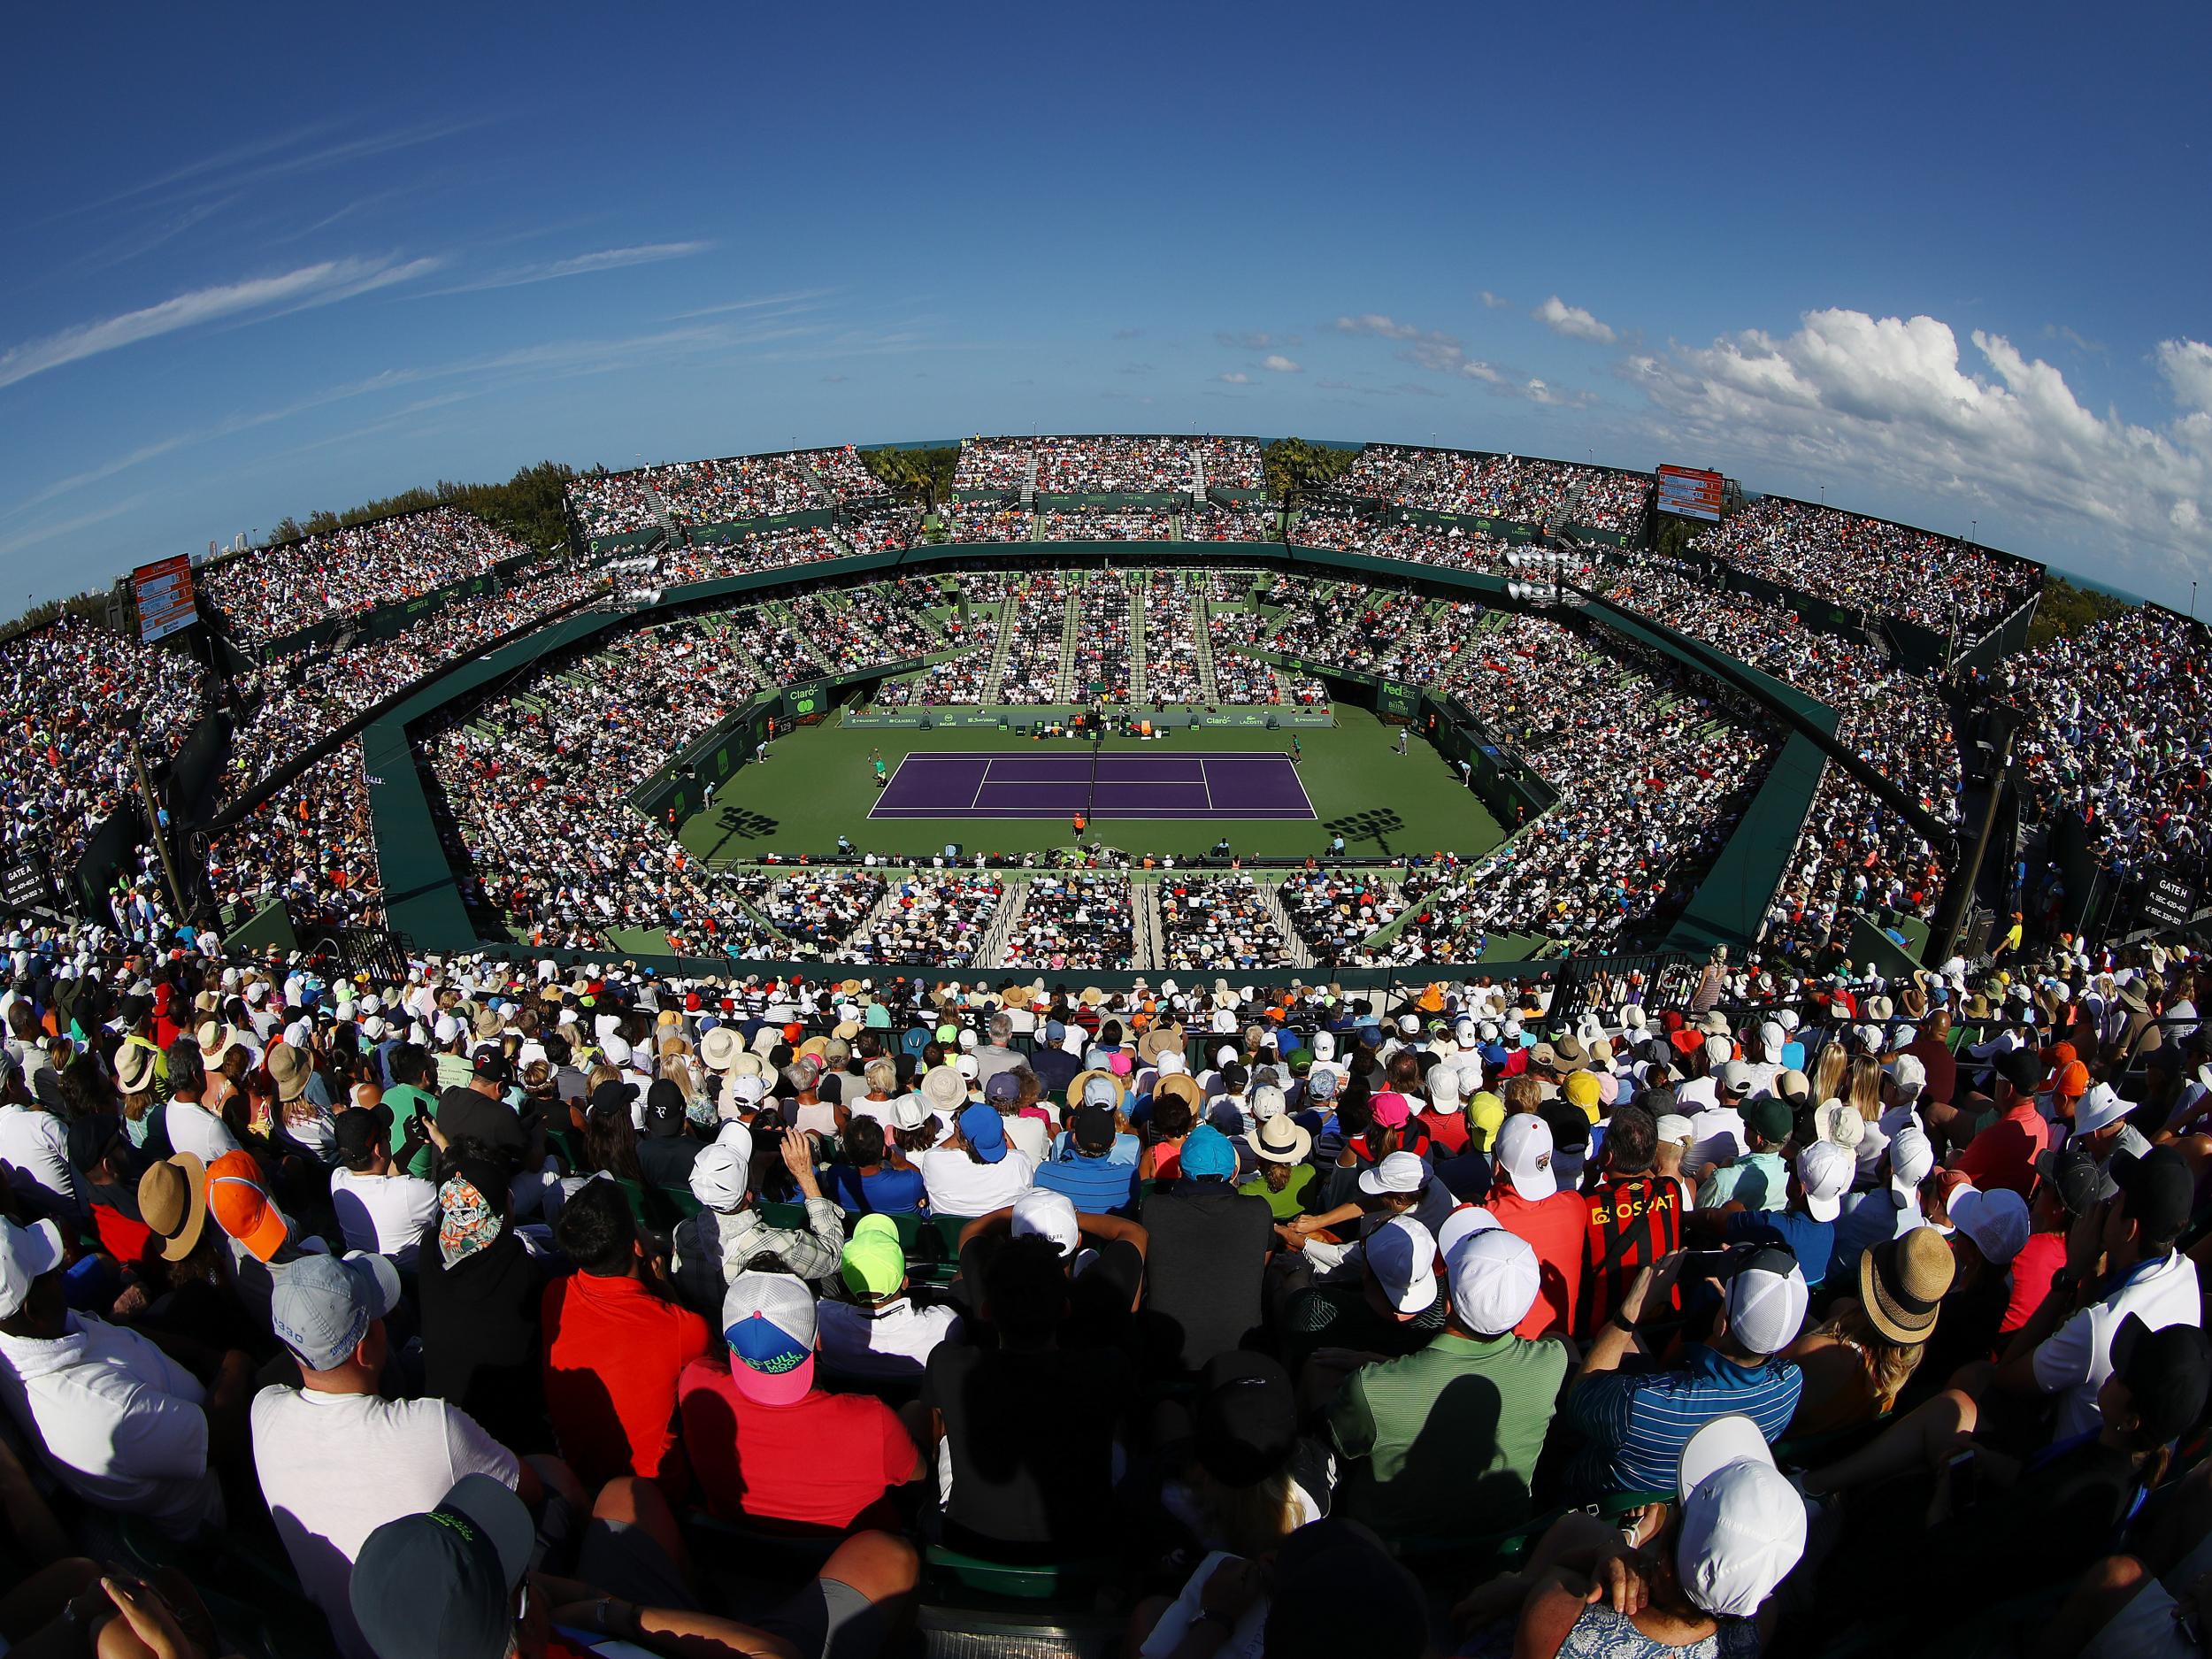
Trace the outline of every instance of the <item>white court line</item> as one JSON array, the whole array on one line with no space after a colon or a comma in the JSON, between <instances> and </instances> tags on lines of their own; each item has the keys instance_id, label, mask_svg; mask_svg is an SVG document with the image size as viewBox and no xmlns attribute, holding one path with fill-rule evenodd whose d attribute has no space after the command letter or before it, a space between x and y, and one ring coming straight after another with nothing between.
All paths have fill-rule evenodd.
<instances>
[{"instance_id":1,"label":"white court line","mask_svg":"<svg viewBox=\"0 0 2212 1659\"><path fill-rule=\"evenodd\" d=\"M991 767L993 761L987 758L969 810L972 813L977 809L984 788L988 782Z\"/></svg>"},{"instance_id":2,"label":"white court line","mask_svg":"<svg viewBox=\"0 0 2212 1659\"><path fill-rule=\"evenodd\" d=\"M1211 801L1209 769L1202 757L1200 764L1201 780L1202 785L1205 789L1207 808L1210 814L1213 810L1214 804Z\"/></svg>"}]
</instances>

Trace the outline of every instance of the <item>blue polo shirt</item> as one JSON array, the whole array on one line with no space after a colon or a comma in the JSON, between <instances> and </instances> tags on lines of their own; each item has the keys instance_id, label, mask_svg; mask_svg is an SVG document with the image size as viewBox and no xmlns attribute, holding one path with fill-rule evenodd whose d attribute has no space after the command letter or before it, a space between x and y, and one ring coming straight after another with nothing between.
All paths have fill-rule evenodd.
<instances>
[{"instance_id":1,"label":"blue polo shirt","mask_svg":"<svg viewBox=\"0 0 2212 1659\"><path fill-rule=\"evenodd\" d=\"M1802 1392L1802 1372L1793 1363L1772 1359L1755 1368L1745 1368L1701 1343L1686 1348L1683 1364L1663 1371L1607 1373L1573 1387L1565 1404L1569 1418L1590 1441L1573 1464L1569 1489L1578 1493L1675 1490L1682 1449L1702 1425L1727 1414L1750 1416L1770 1444L1785 1433Z\"/></svg>"},{"instance_id":2,"label":"blue polo shirt","mask_svg":"<svg viewBox=\"0 0 2212 1659\"><path fill-rule=\"evenodd\" d=\"M1081 1214L1126 1214L1133 1206L1137 1179L1136 1164L1077 1154L1072 1156L1043 1164L1035 1172L1034 1186L1064 1194Z\"/></svg>"},{"instance_id":3,"label":"blue polo shirt","mask_svg":"<svg viewBox=\"0 0 2212 1659\"><path fill-rule=\"evenodd\" d=\"M1729 1217L1723 1236L1726 1243L1777 1241L1789 1248L1795 1256L1809 1287L1821 1285L1827 1275L1837 1224L1819 1221L1795 1210L1742 1211Z\"/></svg>"}]
</instances>

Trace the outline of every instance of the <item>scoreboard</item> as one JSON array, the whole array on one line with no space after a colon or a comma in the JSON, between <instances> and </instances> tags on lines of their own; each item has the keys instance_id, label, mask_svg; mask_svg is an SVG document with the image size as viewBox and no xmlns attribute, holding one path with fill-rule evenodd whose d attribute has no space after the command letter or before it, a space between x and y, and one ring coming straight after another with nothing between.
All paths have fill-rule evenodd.
<instances>
[{"instance_id":1,"label":"scoreboard","mask_svg":"<svg viewBox=\"0 0 2212 1659\"><path fill-rule=\"evenodd\" d=\"M1656 511L1717 524L1721 518L1725 480L1717 472L1662 465L1657 470Z\"/></svg>"},{"instance_id":2,"label":"scoreboard","mask_svg":"<svg viewBox=\"0 0 2212 1659\"><path fill-rule=\"evenodd\" d=\"M197 619L189 557L180 555L134 569L132 581L142 641L150 642L191 625Z\"/></svg>"}]
</instances>

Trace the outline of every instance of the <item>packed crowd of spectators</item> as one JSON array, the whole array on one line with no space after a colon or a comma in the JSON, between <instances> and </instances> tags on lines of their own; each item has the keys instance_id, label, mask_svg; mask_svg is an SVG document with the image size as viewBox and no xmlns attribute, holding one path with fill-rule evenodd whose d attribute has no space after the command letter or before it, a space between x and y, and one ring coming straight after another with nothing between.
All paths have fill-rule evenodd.
<instances>
[{"instance_id":1,"label":"packed crowd of spectators","mask_svg":"<svg viewBox=\"0 0 2212 1659\"><path fill-rule=\"evenodd\" d=\"M1279 966L1288 960L1288 944L1268 896L1248 872L1216 876L1171 875L1163 879L1156 892L1160 926L1159 954L1162 966L1177 972L1248 971Z\"/></svg>"},{"instance_id":2,"label":"packed crowd of spectators","mask_svg":"<svg viewBox=\"0 0 2212 1659\"><path fill-rule=\"evenodd\" d=\"M838 534L849 544L855 554L863 555L902 551L912 545L918 526L918 516L912 508L892 507L849 516L839 526Z\"/></svg>"},{"instance_id":3,"label":"packed crowd of spectators","mask_svg":"<svg viewBox=\"0 0 2212 1659\"><path fill-rule=\"evenodd\" d=\"M251 913L271 901L281 902L296 933L305 937L318 928L346 926L380 926L386 922L378 850L359 738L346 742L211 841L205 866L209 888L220 905L238 905Z\"/></svg>"},{"instance_id":4,"label":"packed crowd of spectators","mask_svg":"<svg viewBox=\"0 0 2212 1659\"><path fill-rule=\"evenodd\" d=\"M831 504L808 469L805 457L795 453L747 456L647 467L642 477L679 526L710 526L812 511Z\"/></svg>"},{"instance_id":5,"label":"packed crowd of spectators","mask_svg":"<svg viewBox=\"0 0 2212 1659\"><path fill-rule=\"evenodd\" d=\"M1943 634L1955 634L1962 645L1979 638L2040 589L2040 570L1961 540L1821 506L1769 496L1740 509L1691 543L1694 550L1728 566L1870 615L1903 618Z\"/></svg>"},{"instance_id":6,"label":"packed crowd of spectators","mask_svg":"<svg viewBox=\"0 0 2212 1659\"><path fill-rule=\"evenodd\" d=\"M2010 968L1813 976L1717 959L1675 989L1630 979L1623 1001L1569 1006L1552 985L1470 980L1375 994L1255 973L1109 990L1025 974L968 981L849 972L663 979L614 960L428 956L350 977L311 949L257 961L193 932L131 942L27 920L9 924L6 1064L0 1066L0 1377L11 1652L188 1659L275 1650L371 1658L902 1653L930 1637L983 1650L1110 1612L1131 1656L1717 1658L1832 1649L2101 1658L2193 1651L2196 1586L2212 1550L2205 1286L2212 1042L2196 1011L2207 964L2186 948L2081 941ZM944 1597L924 1549L1043 1595L1034 1624Z\"/></svg>"},{"instance_id":7,"label":"packed crowd of spectators","mask_svg":"<svg viewBox=\"0 0 2212 1659\"><path fill-rule=\"evenodd\" d=\"M1076 589L1077 606L1071 664L1072 693L1078 701L1097 698L1109 703L1126 703L1131 699L1133 668L1132 626L1132 595L1128 581L1121 573L1110 570L1071 577L1080 584Z\"/></svg>"},{"instance_id":8,"label":"packed crowd of spectators","mask_svg":"<svg viewBox=\"0 0 2212 1659\"><path fill-rule=\"evenodd\" d=\"M1035 485L1040 495L1188 492L1194 483L1190 441L1176 437L1100 435L1096 436L1041 436L1032 441L1036 459Z\"/></svg>"},{"instance_id":9,"label":"packed crowd of spectators","mask_svg":"<svg viewBox=\"0 0 2212 1659\"><path fill-rule=\"evenodd\" d=\"M1402 910L1404 902L1388 883L1361 873L1319 867L1290 872L1275 891L1291 926L1319 964L1355 960L1367 940L1391 924Z\"/></svg>"},{"instance_id":10,"label":"packed crowd of spectators","mask_svg":"<svg viewBox=\"0 0 2212 1659\"><path fill-rule=\"evenodd\" d=\"M953 503L947 507L942 517L947 540L956 542L1016 543L1030 541L1035 528L1035 515L1028 509L1010 505L995 499Z\"/></svg>"},{"instance_id":11,"label":"packed crowd of spectators","mask_svg":"<svg viewBox=\"0 0 2212 1659\"><path fill-rule=\"evenodd\" d=\"M867 500L887 494L887 487L866 466L855 445L847 445L841 448L807 451L797 457L840 503Z\"/></svg>"},{"instance_id":12,"label":"packed crowd of spectators","mask_svg":"<svg viewBox=\"0 0 2212 1659\"><path fill-rule=\"evenodd\" d=\"M1146 701L1155 703L1196 703L1203 701L1194 622L1200 603L1193 572L1156 570L1138 573L1146 658Z\"/></svg>"},{"instance_id":13,"label":"packed crowd of spectators","mask_svg":"<svg viewBox=\"0 0 2212 1659\"><path fill-rule=\"evenodd\" d=\"M1949 708L1932 678L1893 665L1885 649L1865 640L1827 634L1809 628L1786 605L1748 593L1723 591L1702 566L1648 556L1590 568L1580 574L1594 590L1765 672L1839 710L1838 736L1940 824L1960 822L1961 761ZM1898 813L1832 764L1824 775L1786 876L1768 910L1766 938L1771 947L1816 960L1825 949L1847 945L1852 916L1931 918L1940 897L1944 872L1934 848Z\"/></svg>"},{"instance_id":14,"label":"packed crowd of spectators","mask_svg":"<svg viewBox=\"0 0 2212 1659\"><path fill-rule=\"evenodd\" d=\"M573 568L563 560L518 572L511 584L494 592L459 598L390 639L361 639L338 654L314 649L272 658L237 683L242 700L251 710L234 726L222 799L226 803L249 792L334 731L396 694L437 673L454 660L602 588L603 580L589 570Z\"/></svg>"},{"instance_id":15,"label":"packed crowd of spectators","mask_svg":"<svg viewBox=\"0 0 2212 1659\"><path fill-rule=\"evenodd\" d=\"M654 526L659 520L647 477L641 471L618 473L593 472L580 475L568 484L565 497L571 515L587 539L627 535Z\"/></svg>"},{"instance_id":16,"label":"packed crowd of spectators","mask_svg":"<svg viewBox=\"0 0 2212 1659\"><path fill-rule=\"evenodd\" d=\"M1189 541L1273 541L1280 539L1280 513L1276 510L1260 507L1226 507L1210 503L1185 510L1182 515L1182 538Z\"/></svg>"},{"instance_id":17,"label":"packed crowd of spectators","mask_svg":"<svg viewBox=\"0 0 2212 1659\"><path fill-rule=\"evenodd\" d=\"M205 671L175 641L150 645L66 612L50 626L0 641L0 681L7 698L8 741L0 749L0 782L7 809L4 833L10 854L33 849L45 852L58 872L73 868L91 833L136 788L131 747L138 744L150 767L173 758L207 707Z\"/></svg>"},{"instance_id":18,"label":"packed crowd of spectators","mask_svg":"<svg viewBox=\"0 0 2212 1659\"><path fill-rule=\"evenodd\" d=\"M720 885L754 913L764 918L789 946L775 954L841 960L856 931L886 895L886 878L869 868L815 868L787 874L757 869L718 876Z\"/></svg>"},{"instance_id":19,"label":"packed crowd of spectators","mask_svg":"<svg viewBox=\"0 0 2212 1659\"><path fill-rule=\"evenodd\" d=\"M654 580L664 586L679 586L848 557L854 549L831 531L818 526L751 532L733 538L697 540L663 551L655 568Z\"/></svg>"},{"instance_id":20,"label":"packed crowd of spectators","mask_svg":"<svg viewBox=\"0 0 2212 1659\"><path fill-rule=\"evenodd\" d=\"M1292 545L1341 551L1360 550L1383 529L1383 522L1374 514L1335 509L1305 509L1298 512L1287 539Z\"/></svg>"},{"instance_id":21,"label":"packed crowd of spectators","mask_svg":"<svg viewBox=\"0 0 2212 1659\"><path fill-rule=\"evenodd\" d=\"M1513 747L1560 794L1560 800L1487 857L1459 872L1428 870L1409 877L1404 891L1417 910L1381 952L1386 961L1472 960L1494 933L1534 934L1556 949L1614 949L1671 919L1718 854L1779 746L1773 731L1710 701L1708 687L1656 657L1617 643L1601 652L1560 622L1519 614L1486 638L1481 660L1459 666L1441 687L1458 695L1499 742Z\"/></svg>"},{"instance_id":22,"label":"packed crowd of spectators","mask_svg":"<svg viewBox=\"0 0 2212 1659\"><path fill-rule=\"evenodd\" d=\"M1340 491L1437 512L1502 519L1510 522L1563 528L1571 523L1601 531L1632 534L1642 527L1653 487L1649 475L1510 455L1369 445L1336 486Z\"/></svg>"},{"instance_id":23,"label":"packed crowd of spectators","mask_svg":"<svg viewBox=\"0 0 2212 1659\"><path fill-rule=\"evenodd\" d=\"M1067 593L1060 572L1045 569L1025 576L1008 601L1011 633L994 702L1009 704L1042 704L1058 701L1066 622Z\"/></svg>"},{"instance_id":24,"label":"packed crowd of spectators","mask_svg":"<svg viewBox=\"0 0 2212 1659\"><path fill-rule=\"evenodd\" d=\"M356 616L432 593L448 585L482 574L495 564L529 555L531 549L460 508L441 507L353 526L209 564L194 573L204 598L221 611L231 637L246 647L278 639L335 617Z\"/></svg>"},{"instance_id":25,"label":"packed crowd of spectators","mask_svg":"<svg viewBox=\"0 0 2212 1659\"><path fill-rule=\"evenodd\" d=\"M994 875L914 871L889 875L887 896L868 926L849 937L840 958L855 964L922 964L957 969L973 963L999 914L1004 894L1004 881Z\"/></svg>"},{"instance_id":26,"label":"packed crowd of spectators","mask_svg":"<svg viewBox=\"0 0 2212 1659\"><path fill-rule=\"evenodd\" d=\"M1042 513L1039 539L1049 541L1166 541L1173 539L1176 515L1171 511L1085 506L1046 509Z\"/></svg>"},{"instance_id":27,"label":"packed crowd of spectators","mask_svg":"<svg viewBox=\"0 0 2212 1659\"><path fill-rule=\"evenodd\" d=\"M1004 966L1056 972L1091 969L1126 970L1133 960L1134 919L1131 885L1127 876L1102 871L1078 870L1041 872L1032 878L1020 910L1010 926L1001 954Z\"/></svg>"},{"instance_id":28,"label":"packed crowd of spectators","mask_svg":"<svg viewBox=\"0 0 2212 1659\"><path fill-rule=\"evenodd\" d=\"M2032 820L2052 827L2069 818L2085 827L2088 844L2126 896L2139 896L2145 882L2166 878L2203 895L2212 891L2212 712L2205 686L2212 657L2202 625L2143 606L2054 640L2001 664L1987 687L2021 718L2012 752L2029 783L2025 813Z\"/></svg>"},{"instance_id":29,"label":"packed crowd of spectators","mask_svg":"<svg viewBox=\"0 0 2212 1659\"><path fill-rule=\"evenodd\" d=\"M1264 490L1265 485L1263 447L1255 438L1207 436L1193 442L1202 464L1207 488L1245 493Z\"/></svg>"}]
</instances>

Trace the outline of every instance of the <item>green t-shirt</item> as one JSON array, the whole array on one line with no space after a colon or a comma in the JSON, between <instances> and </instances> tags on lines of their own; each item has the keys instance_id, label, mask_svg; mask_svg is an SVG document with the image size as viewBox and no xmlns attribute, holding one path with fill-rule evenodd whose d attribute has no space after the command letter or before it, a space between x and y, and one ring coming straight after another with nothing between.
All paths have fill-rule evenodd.
<instances>
[{"instance_id":1,"label":"green t-shirt","mask_svg":"<svg viewBox=\"0 0 2212 1659\"><path fill-rule=\"evenodd\" d=\"M1254 1175L1240 1185L1240 1192L1261 1197L1267 1202L1276 1222L1286 1222L1307 1212L1306 1195L1317 1174L1316 1168L1309 1164L1296 1166L1283 1190L1271 1191L1262 1175Z\"/></svg>"},{"instance_id":2,"label":"green t-shirt","mask_svg":"<svg viewBox=\"0 0 2212 1659\"><path fill-rule=\"evenodd\" d=\"M390 1152L396 1157L418 1102L434 1118L436 1097L411 1085L396 1085L386 1090L382 1099L392 1113ZM419 1149L405 1171L420 1179L429 1179L434 1164L434 1148L426 1146Z\"/></svg>"},{"instance_id":3,"label":"green t-shirt","mask_svg":"<svg viewBox=\"0 0 2212 1659\"><path fill-rule=\"evenodd\" d=\"M1392 1537L1464 1535L1507 1529L1529 1517L1530 1486L1568 1366L1568 1351L1558 1340L1473 1339L1446 1332L1413 1354L1361 1368L1348 1379L1327 1412L1331 1438L1348 1465L1339 1495L1343 1512Z\"/></svg>"}]
</instances>

